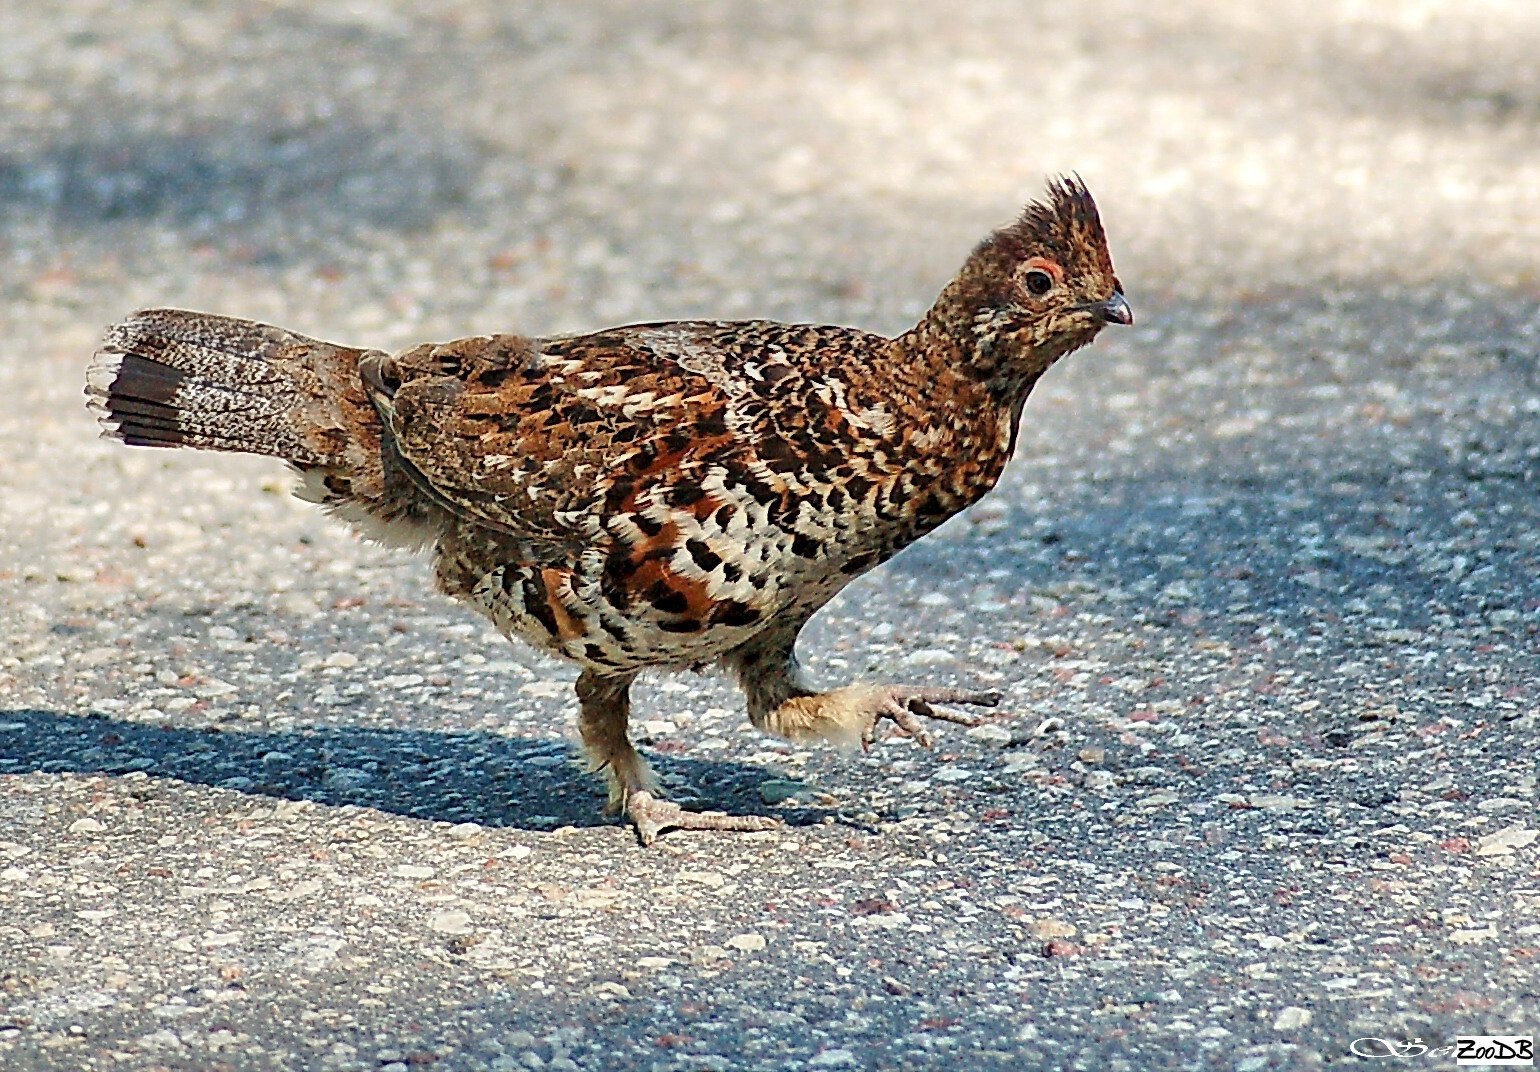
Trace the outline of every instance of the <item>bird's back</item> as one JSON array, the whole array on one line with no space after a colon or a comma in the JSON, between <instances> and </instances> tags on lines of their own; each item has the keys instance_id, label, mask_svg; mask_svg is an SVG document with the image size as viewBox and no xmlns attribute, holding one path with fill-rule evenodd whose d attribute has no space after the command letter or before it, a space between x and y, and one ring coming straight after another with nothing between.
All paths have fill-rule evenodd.
<instances>
[{"instance_id":1,"label":"bird's back","mask_svg":"<svg viewBox=\"0 0 1540 1072\"><path fill-rule=\"evenodd\" d=\"M481 336L364 359L363 376L388 428L387 440L414 487L457 521L442 543L440 584L479 603L506 629L564 654L616 668L708 660L736 646L780 615L807 616L853 578L936 524L992 483L998 467L975 489L955 490L959 448L1000 450L998 421L957 418L890 339L847 328L762 322L677 322L623 327L588 335L533 339L513 335Z\"/></svg>"}]
</instances>

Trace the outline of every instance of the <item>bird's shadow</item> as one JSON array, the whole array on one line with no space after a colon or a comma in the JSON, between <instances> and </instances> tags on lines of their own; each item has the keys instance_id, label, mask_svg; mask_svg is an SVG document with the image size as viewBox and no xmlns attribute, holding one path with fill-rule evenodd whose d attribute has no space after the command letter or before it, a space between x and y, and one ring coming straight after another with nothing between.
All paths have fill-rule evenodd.
<instances>
[{"instance_id":1,"label":"bird's shadow","mask_svg":"<svg viewBox=\"0 0 1540 1072\"><path fill-rule=\"evenodd\" d=\"M478 732L444 732L340 726L312 726L286 733L180 727L25 708L0 710L0 774L55 773L125 775L134 773L279 799L311 801L325 806L361 806L416 819L546 831L565 826L592 827L616 822L602 814L603 794L600 780L584 772L580 756L567 742ZM651 756L670 794L691 807L743 814L770 814L754 791L767 772L747 764ZM823 819L820 808L772 813L796 825Z\"/></svg>"}]
</instances>

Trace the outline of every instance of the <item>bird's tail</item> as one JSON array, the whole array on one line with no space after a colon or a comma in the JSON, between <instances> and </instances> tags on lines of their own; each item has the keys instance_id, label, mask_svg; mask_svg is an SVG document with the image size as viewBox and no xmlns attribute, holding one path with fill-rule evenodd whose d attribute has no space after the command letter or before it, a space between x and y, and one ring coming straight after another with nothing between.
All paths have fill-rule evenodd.
<instances>
[{"instance_id":1,"label":"bird's tail","mask_svg":"<svg viewBox=\"0 0 1540 1072\"><path fill-rule=\"evenodd\" d=\"M279 456L304 469L316 467L363 475L378 467L380 422L358 376L358 360L368 351L334 345L253 321L182 310L160 309L139 311L109 329L88 370L86 394L107 435L137 446L179 447Z\"/></svg>"}]
</instances>

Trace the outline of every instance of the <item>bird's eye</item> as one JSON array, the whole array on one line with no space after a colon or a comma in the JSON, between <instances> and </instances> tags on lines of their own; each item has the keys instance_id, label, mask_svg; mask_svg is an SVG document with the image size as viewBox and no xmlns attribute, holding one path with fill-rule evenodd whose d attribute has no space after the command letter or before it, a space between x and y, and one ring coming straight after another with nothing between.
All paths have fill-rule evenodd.
<instances>
[{"instance_id":1,"label":"bird's eye","mask_svg":"<svg viewBox=\"0 0 1540 1072\"><path fill-rule=\"evenodd\" d=\"M1040 296L1046 294L1053 288L1054 282L1052 276L1046 271L1035 269L1025 273L1024 283L1028 291L1035 296Z\"/></svg>"}]
</instances>

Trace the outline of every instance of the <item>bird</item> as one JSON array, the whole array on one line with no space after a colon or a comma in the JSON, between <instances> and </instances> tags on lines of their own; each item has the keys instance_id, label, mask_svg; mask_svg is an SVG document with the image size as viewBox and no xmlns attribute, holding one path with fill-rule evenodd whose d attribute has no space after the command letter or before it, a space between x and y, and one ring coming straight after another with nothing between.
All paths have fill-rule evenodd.
<instances>
[{"instance_id":1,"label":"bird","mask_svg":"<svg viewBox=\"0 0 1540 1072\"><path fill-rule=\"evenodd\" d=\"M608 780L607 813L623 815L645 846L669 830L742 831L774 827L773 817L688 810L668 799L628 733L632 684L641 672L717 668L737 680L753 727L795 742L829 741L869 747L885 723L929 747L925 719L975 726L956 706L995 707L999 692L879 683L817 689L803 673L795 653L799 631L839 590L979 499L995 485L1016 445L1025 400L1040 377L1058 360L1093 341L1104 326L1134 323L1094 199L1078 175L1050 178L1045 194L979 243L914 327L893 337L850 327L751 320L650 322L566 335L488 334L390 352L332 344L252 320L174 309L144 309L108 329L87 370L86 398L107 436L143 448L183 447L279 457L298 471L295 493L384 545L431 553L436 588L482 613L503 635L575 664L579 733L592 769Z\"/></svg>"}]
</instances>

